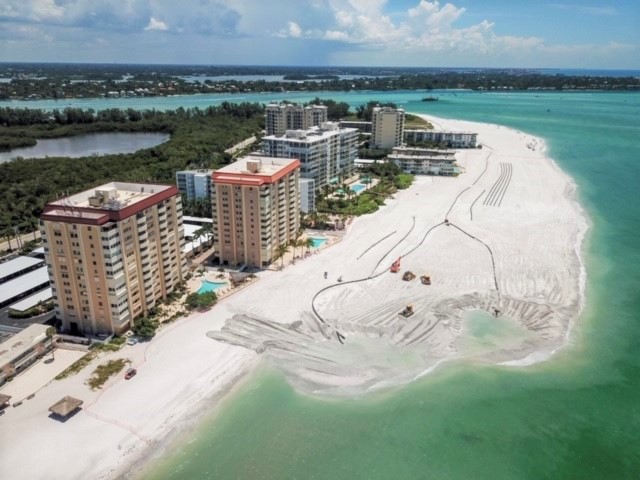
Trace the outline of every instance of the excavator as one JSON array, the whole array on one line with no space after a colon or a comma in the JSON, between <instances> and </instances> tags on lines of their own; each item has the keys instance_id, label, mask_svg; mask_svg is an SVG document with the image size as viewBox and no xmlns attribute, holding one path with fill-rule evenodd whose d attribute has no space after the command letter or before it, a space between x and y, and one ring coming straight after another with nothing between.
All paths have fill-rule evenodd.
<instances>
[{"instance_id":1,"label":"excavator","mask_svg":"<svg viewBox=\"0 0 640 480\"><path fill-rule=\"evenodd\" d=\"M400 315L406 318L407 318L413 315L414 314L413 305L411 304L407 305L399 314Z\"/></svg>"}]
</instances>

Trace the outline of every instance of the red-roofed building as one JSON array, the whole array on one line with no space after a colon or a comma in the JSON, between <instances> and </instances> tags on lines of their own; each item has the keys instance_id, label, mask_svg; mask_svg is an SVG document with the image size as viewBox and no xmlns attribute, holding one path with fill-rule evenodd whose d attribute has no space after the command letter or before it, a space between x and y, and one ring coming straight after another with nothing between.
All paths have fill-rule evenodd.
<instances>
[{"instance_id":1,"label":"red-roofed building","mask_svg":"<svg viewBox=\"0 0 640 480\"><path fill-rule=\"evenodd\" d=\"M65 331L74 334L121 334L132 326L134 319L147 314L181 284L187 261L181 251L184 246L181 199L176 186L112 182L90 190L84 191L47 204L41 217L40 228L45 250L45 258L52 288L56 317L61 320Z\"/></svg>"},{"instance_id":2,"label":"red-roofed building","mask_svg":"<svg viewBox=\"0 0 640 480\"><path fill-rule=\"evenodd\" d=\"M213 173L212 204L214 237L216 254L222 265L244 265L261 268L269 266L277 255L278 246L288 243L295 238L300 226L300 199L299 186L300 160L265 157L249 156L241 159Z\"/></svg>"}]
</instances>

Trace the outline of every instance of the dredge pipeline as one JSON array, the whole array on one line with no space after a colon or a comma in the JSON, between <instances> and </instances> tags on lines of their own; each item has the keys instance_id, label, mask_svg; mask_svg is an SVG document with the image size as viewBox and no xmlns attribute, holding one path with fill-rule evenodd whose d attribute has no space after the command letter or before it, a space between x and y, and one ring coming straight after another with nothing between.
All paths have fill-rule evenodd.
<instances>
[{"instance_id":1,"label":"dredge pipeline","mask_svg":"<svg viewBox=\"0 0 640 480\"><path fill-rule=\"evenodd\" d=\"M356 258L356 260L358 260L364 256L367 252L376 246L380 243L396 233L397 233L397 231L393 231L376 242L368 247L365 251Z\"/></svg>"},{"instance_id":2,"label":"dredge pipeline","mask_svg":"<svg viewBox=\"0 0 640 480\"><path fill-rule=\"evenodd\" d=\"M415 216L413 216L412 219L413 222L411 227L407 233L395 244L391 247L391 249L384 254L380 259L373 269L370 275L370 278L385 258L398 246L408 237L415 227Z\"/></svg>"},{"instance_id":3,"label":"dredge pipeline","mask_svg":"<svg viewBox=\"0 0 640 480\"><path fill-rule=\"evenodd\" d=\"M492 251L490 247L483 241L472 235L456 225L450 222L449 221L449 225L457 229L472 239L480 243L486 247L489 252L492 264L494 284L499 297L500 296L500 292L498 284L495 263L494 256Z\"/></svg>"}]
</instances>

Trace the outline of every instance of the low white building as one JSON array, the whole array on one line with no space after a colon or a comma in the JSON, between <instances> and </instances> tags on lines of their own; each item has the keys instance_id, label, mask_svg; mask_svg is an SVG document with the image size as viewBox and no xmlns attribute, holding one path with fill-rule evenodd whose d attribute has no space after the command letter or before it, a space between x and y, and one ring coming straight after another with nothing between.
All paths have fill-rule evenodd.
<instances>
[{"instance_id":1,"label":"low white building","mask_svg":"<svg viewBox=\"0 0 640 480\"><path fill-rule=\"evenodd\" d=\"M405 129L404 134L404 139L406 143L413 144L428 143L441 144L450 148L477 148L477 133L467 132L450 132L421 129Z\"/></svg>"},{"instance_id":2,"label":"low white building","mask_svg":"<svg viewBox=\"0 0 640 480\"><path fill-rule=\"evenodd\" d=\"M395 147L388 156L388 160L394 163L406 173L425 175L441 175L450 176L459 174L460 170L455 163L456 159L454 150L442 150L411 147Z\"/></svg>"}]
</instances>

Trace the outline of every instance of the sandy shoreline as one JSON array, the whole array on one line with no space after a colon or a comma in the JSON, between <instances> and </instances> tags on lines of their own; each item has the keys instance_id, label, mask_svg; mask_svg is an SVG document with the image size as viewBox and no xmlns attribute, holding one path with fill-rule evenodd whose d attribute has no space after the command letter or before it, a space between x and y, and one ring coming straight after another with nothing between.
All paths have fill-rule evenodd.
<instances>
[{"instance_id":1,"label":"sandy shoreline","mask_svg":"<svg viewBox=\"0 0 640 480\"><path fill-rule=\"evenodd\" d=\"M502 126L436 118L436 122L448 129L477 131L485 148L458 153L459 163L466 171L457 178L419 177L410 189L400 192L375 214L356 219L341 242L280 272L262 272L259 281L205 313L196 315L166 327L150 344L140 344L102 358L130 358L140 371L135 380L112 379L103 392L91 392L84 384L95 365L68 380L50 383L28 402L0 418L0 478L113 478L134 472L218 404L262 358L279 368L296 388L307 393L338 396L359 394L410 382L452 359L504 365L526 365L544 360L567 344L572 327L584 306L585 269L581 257L581 247L589 224L575 194L576 184L547 157L543 140ZM64 424L47 418L47 407L67 393L85 400L84 410ZM432 274L433 286L425 287L418 281L406 282L384 270L402 254L402 270ZM316 296L314 304L327 323L320 323L311 313L311 303L319 290L334 283L342 275L344 284ZM408 320L401 320L396 313L411 302L417 313ZM336 341L336 331L346 335L345 346ZM503 313L497 320L490 315L496 307ZM453 226L441 225L446 216Z\"/></svg>"}]
</instances>

